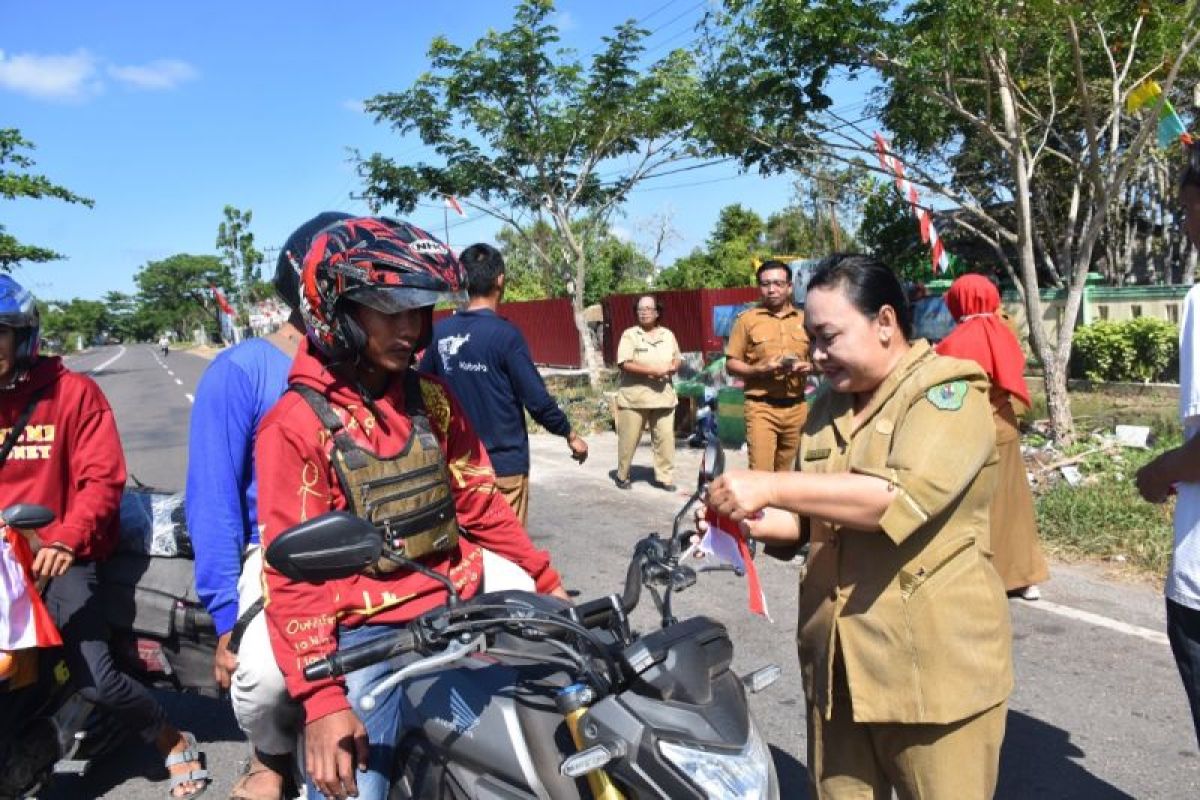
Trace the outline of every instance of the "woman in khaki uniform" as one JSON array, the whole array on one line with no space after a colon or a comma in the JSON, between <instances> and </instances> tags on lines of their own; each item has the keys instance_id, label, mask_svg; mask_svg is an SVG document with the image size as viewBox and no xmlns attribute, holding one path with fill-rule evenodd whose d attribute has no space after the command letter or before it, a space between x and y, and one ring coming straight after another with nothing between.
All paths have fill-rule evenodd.
<instances>
[{"instance_id":1,"label":"woman in khaki uniform","mask_svg":"<svg viewBox=\"0 0 1200 800\"><path fill-rule=\"evenodd\" d=\"M806 312L814 365L825 377L826 387L813 403L801 440L799 473L728 472L711 486L709 502L719 512L741 520L748 535L778 547L812 540L808 568L800 586L798 644L808 711L809 771L817 798L909 798L966 800L993 796L1012 680L1010 622L1003 587L986 553L990 506L997 460L986 376L975 363L937 356L925 341L908 342L912 322L903 290L892 272L876 260L858 255L832 255L819 266L809 285Z\"/></svg>"},{"instance_id":2,"label":"woman in khaki uniform","mask_svg":"<svg viewBox=\"0 0 1200 800\"><path fill-rule=\"evenodd\" d=\"M990 399L996 431L999 459L998 480L991 511L991 547L994 565L1010 595L1032 600L1040 599L1039 584L1049 579L1049 572L1038 540L1034 505L1020 449L1020 432L1015 404L1030 408L1030 395L1024 376L1025 359L1018 340L1005 320L1000 317L1000 295L995 286L983 275L965 275L955 280L945 295L946 305L957 324L953 332L936 347L939 354L976 361L991 379Z\"/></svg>"},{"instance_id":3,"label":"woman in khaki uniform","mask_svg":"<svg viewBox=\"0 0 1200 800\"><path fill-rule=\"evenodd\" d=\"M674 412L678 400L671 380L682 359L676 339L670 330L659 324L661 309L653 295L639 297L636 307L638 325L624 331L618 345L617 362L621 371L617 400L618 464L615 479L616 486L623 489L631 488L629 471L636 448L646 427L650 427L655 479L659 487L672 492L676 490L673 478L675 452L674 429Z\"/></svg>"}]
</instances>

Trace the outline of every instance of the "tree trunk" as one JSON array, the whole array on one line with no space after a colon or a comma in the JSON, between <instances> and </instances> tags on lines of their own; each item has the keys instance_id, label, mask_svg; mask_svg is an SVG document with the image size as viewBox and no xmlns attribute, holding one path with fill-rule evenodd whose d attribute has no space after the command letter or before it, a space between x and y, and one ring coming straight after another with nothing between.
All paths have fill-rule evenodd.
<instances>
[{"instance_id":1,"label":"tree trunk","mask_svg":"<svg viewBox=\"0 0 1200 800\"><path fill-rule=\"evenodd\" d=\"M1043 362L1044 370L1044 379L1050 424L1055 432L1068 431L1074 432L1074 425L1068 389L1069 366L1061 356L1056 354Z\"/></svg>"},{"instance_id":2,"label":"tree trunk","mask_svg":"<svg viewBox=\"0 0 1200 800\"><path fill-rule=\"evenodd\" d=\"M1017 106L1005 52L1001 47L993 64L1002 111L1011 167L1015 183L1014 202L1018 225L1018 248L1020 276L1025 288L1025 304L1031 343L1044 369L1046 394L1054 436L1061 441L1070 442L1075 435L1067 389L1065 364L1059 362L1060 354L1051 342L1044 328L1035 254L1033 244L1032 208L1029 176ZM1063 325L1073 325L1073 320L1064 319Z\"/></svg>"},{"instance_id":3,"label":"tree trunk","mask_svg":"<svg viewBox=\"0 0 1200 800\"><path fill-rule=\"evenodd\" d=\"M584 313L584 299L587 275L586 270L586 255L571 229L570 218L554 209L551 212L559 232L569 248L574 268L574 273L571 290L572 304L576 329L579 335L582 366L587 371L590 389L597 392L601 386L601 371L603 366L596 342L587 323Z\"/></svg>"}]
</instances>

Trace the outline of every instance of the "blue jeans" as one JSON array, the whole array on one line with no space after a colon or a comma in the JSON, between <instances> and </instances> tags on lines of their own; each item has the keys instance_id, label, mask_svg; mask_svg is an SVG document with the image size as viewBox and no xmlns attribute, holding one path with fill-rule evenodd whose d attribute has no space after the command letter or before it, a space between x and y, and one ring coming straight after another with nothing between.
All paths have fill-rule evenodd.
<instances>
[{"instance_id":1,"label":"blue jeans","mask_svg":"<svg viewBox=\"0 0 1200 800\"><path fill-rule=\"evenodd\" d=\"M1170 643L1189 702L1198 740L1200 742L1200 611L1188 607L1174 602L1168 599L1166 603L1167 607L1167 630Z\"/></svg>"},{"instance_id":2,"label":"blue jeans","mask_svg":"<svg viewBox=\"0 0 1200 800\"><path fill-rule=\"evenodd\" d=\"M368 766L366 771L356 773L359 800L387 800L396 760L396 749L401 733L401 710L402 688L398 685L376 698L376 705L368 712L359 706L359 700L398 669L414 659L412 655L403 654L350 673L345 678L348 698L354 712L366 728L369 744ZM351 629L339 628L338 639L340 649L371 642L394 631L392 626L370 624ZM310 781L307 789L310 800L325 798Z\"/></svg>"}]
</instances>

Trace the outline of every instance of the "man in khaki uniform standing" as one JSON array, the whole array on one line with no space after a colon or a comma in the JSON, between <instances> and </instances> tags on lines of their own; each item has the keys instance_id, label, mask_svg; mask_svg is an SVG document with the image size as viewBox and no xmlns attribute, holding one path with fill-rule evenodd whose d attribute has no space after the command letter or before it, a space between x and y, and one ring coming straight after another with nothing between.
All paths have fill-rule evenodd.
<instances>
[{"instance_id":1,"label":"man in khaki uniform standing","mask_svg":"<svg viewBox=\"0 0 1200 800\"><path fill-rule=\"evenodd\" d=\"M807 415L804 394L805 378L812 369L808 357L808 338L804 329L804 313L793 305L793 282L790 269L782 261L770 260L762 264L756 272L762 300L761 305L740 315L735 322L726 349L726 370L731 375L743 379L745 398L744 409L749 466L753 470L780 471L794 468L802 428Z\"/></svg>"},{"instance_id":2,"label":"man in khaki uniform standing","mask_svg":"<svg viewBox=\"0 0 1200 800\"><path fill-rule=\"evenodd\" d=\"M681 354L673 332L658 324L662 309L652 295L638 298L636 309L638 324L624 331L618 345L617 360L621 372L617 401L618 464L615 484L622 489L630 489L629 472L634 453L645 427L650 426L656 483L666 491L676 491L673 475L675 453L674 430L674 408L678 404L671 378L681 363Z\"/></svg>"}]
</instances>

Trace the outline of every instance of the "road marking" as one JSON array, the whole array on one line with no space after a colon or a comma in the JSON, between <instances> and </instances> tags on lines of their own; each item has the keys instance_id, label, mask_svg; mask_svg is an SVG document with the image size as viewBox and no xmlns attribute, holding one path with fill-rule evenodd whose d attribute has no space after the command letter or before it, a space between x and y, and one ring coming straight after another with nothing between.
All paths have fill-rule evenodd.
<instances>
[{"instance_id":1,"label":"road marking","mask_svg":"<svg viewBox=\"0 0 1200 800\"><path fill-rule=\"evenodd\" d=\"M194 398L193 394L187 393L185 393L185 397L188 399L189 403L193 403L194 405Z\"/></svg>"},{"instance_id":2,"label":"road marking","mask_svg":"<svg viewBox=\"0 0 1200 800\"><path fill-rule=\"evenodd\" d=\"M90 371L90 375L96 375L116 361L125 354L126 350L125 346L120 346L118 353L111 358L105 361Z\"/></svg>"},{"instance_id":3,"label":"road marking","mask_svg":"<svg viewBox=\"0 0 1200 800\"><path fill-rule=\"evenodd\" d=\"M183 383L180 379L176 378L175 379L175 383L178 385L183 385Z\"/></svg>"},{"instance_id":4,"label":"road marking","mask_svg":"<svg viewBox=\"0 0 1200 800\"><path fill-rule=\"evenodd\" d=\"M174 372L169 369L168 368L167 373L168 375L172 377L174 377Z\"/></svg>"},{"instance_id":5,"label":"road marking","mask_svg":"<svg viewBox=\"0 0 1200 800\"><path fill-rule=\"evenodd\" d=\"M1040 610L1140 638L1158 644L1169 645L1169 639L1165 633L1112 619L1101 615L1048 601L1043 599L1038 601L1021 604L1026 608Z\"/></svg>"}]
</instances>

